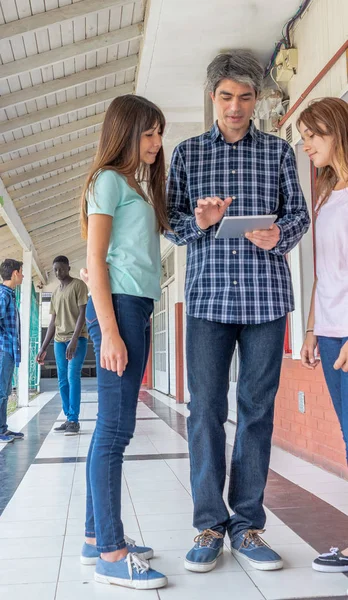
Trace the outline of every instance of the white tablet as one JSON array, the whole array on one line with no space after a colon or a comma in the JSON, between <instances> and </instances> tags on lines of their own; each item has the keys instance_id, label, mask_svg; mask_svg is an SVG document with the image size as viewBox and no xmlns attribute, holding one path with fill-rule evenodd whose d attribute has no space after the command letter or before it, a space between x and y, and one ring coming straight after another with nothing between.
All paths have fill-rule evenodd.
<instances>
[{"instance_id":1,"label":"white tablet","mask_svg":"<svg viewBox=\"0 0 348 600\"><path fill-rule=\"evenodd\" d=\"M255 230L266 230L273 224L277 217L277 215L272 215L238 216L225 216L222 220L216 233L216 238L231 238L244 237L245 233L254 231Z\"/></svg>"}]
</instances>

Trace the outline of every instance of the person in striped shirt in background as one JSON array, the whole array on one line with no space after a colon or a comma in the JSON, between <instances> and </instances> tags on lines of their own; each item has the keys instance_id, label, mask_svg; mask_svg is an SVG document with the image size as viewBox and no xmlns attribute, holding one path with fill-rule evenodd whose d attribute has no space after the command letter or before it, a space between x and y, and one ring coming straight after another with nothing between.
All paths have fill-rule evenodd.
<instances>
[{"instance_id":1,"label":"person in striped shirt in background","mask_svg":"<svg viewBox=\"0 0 348 600\"><path fill-rule=\"evenodd\" d=\"M260 537L265 525L263 498L269 466L275 399L279 383L287 313L294 310L293 290L286 256L299 242L311 223L298 179L294 151L284 139L258 131L251 119L262 86L263 67L250 51L236 50L216 57L208 67L208 89L215 107L217 119L210 131L180 143L174 151L168 178L168 214L172 231L165 235L177 245L187 245L187 267L185 291L187 315L187 368L190 397L188 425L192 493L194 504L194 525L200 531L186 557L185 566L189 571L203 572L213 570L223 549L224 535L228 532L233 553L246 559L258 570L275 570L283 567L282 559ZM228 414L229 371L237 341L239 348L240 364L237 396L238 420L231 468L228 501L232 516L223 499L226 472L224 424ZM256 231L235 239L216 239L215 235L222 216L262 215L276 214L276 222L268 230Z\"/></svg>"}]
</instances>

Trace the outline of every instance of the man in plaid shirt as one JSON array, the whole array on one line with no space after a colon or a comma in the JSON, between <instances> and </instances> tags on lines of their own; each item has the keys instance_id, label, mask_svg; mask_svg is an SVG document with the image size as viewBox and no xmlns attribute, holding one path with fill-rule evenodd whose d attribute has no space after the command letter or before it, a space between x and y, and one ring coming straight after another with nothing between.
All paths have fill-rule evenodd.
<instances>
[{"instance_id":1,"label":"man in plaid shirt","mask_svg":"<svg viewBox=\"0 0 348 600\"><path fill-rule=\"evenodd\" d=\"M263 79L263 68L253 54L247 51L237 50L216 57L208 68L208 84L218 119L209 132L181 143L174 151L168 179L168 209L172 232L166 236L178 245L187 244L186 302L187 312L187 368L190 397L188 425L192 492L194 504L194 525L200 532L186 557L185 566L188 570L202 572L213 570L223 547L224 534L229 533L233 553L248 560L258 570L273 570L283 568L282 558L260 538L265 524L263 498L269 465L275 398L279 383L287 312L295 310L290 273L285 255L294 248L308 228L310 221L305 201L299 184L293 150L283 139L258 131L251 120ZM237 397L238 419L231 468L228 501L232 516L223 499L226 472L224 424L228 414L229 370L237 341L239 349L240 363ZM231 216L276 214L276 223L267 230L255 231L241 238L215 239L218 224L225 214Z\"/></svg>"},{"instance_id":2,"label":"man in plaid shirt","mask_svg":"<svg viewBox=\"0 0 348 600\"><path fill-rule=\"evenodd\" d=\"M20 320L16 303L15 288L23 282L22 262L12 259L6 259L0 266L0 275L3 281L0 285L0 443L5 443L12 442L16 439L21 439L25 436L20 432L15 432L8 430L7 421L7 408L8 398L12 389L12 379L14 371L14 367L19 365L21 357L20 342Z\"/></svg>"}]
</instances>

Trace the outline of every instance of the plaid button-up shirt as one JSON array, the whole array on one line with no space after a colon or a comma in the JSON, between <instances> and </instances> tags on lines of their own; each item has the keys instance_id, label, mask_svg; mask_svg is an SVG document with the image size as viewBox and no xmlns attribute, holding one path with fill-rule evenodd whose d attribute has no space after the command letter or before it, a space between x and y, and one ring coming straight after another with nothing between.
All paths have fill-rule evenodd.
<instances>
[{"instance_id":1,"label":"plaid button-up shirt","mask_svg":"<svg viewBox=\"0 0 348 600\"><path fill-rule=\"evenodd\" d=\"M21 358L20 337L20 320L17 308L16 301L15 291L8 287L0 283L0 351L9 353L14 359L16 366L18 366Z\"/></svg>"},{"instance_id":2,"label":"plaid button-up shirt","mask_svg":"<svg viewBox=\"0 0 348 600\"><path fill-rule=\"evenodd\" d=\"M295 247L309 227L310 220L305 200L299 183L294 153L288 143L280 138L260 132L251 121L250 127L244 138L235 143L226 142L216 123L209 132L181 143L174 150L167 184L169 219L173 233L167 233L166 237L178 245L187 245L187 266L185 290L187 313L192 316L222 323L257 324L277 319L295 309L290 272L285 255ZM233 200L226 212L226 216L273 214L277 215L276 223L280 230L280 239L275 248L269 251L262 250L245 238L231 239L215 239L218 224L204 231L197 226L194 214L198 199L216 195L223 199L232 195Z\"/></svg>"}]
</instances>

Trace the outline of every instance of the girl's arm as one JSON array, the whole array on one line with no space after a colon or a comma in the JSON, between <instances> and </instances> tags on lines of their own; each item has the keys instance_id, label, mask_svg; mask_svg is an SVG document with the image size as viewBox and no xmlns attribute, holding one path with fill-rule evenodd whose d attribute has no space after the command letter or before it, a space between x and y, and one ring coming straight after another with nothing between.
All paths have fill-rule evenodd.
<instances>
[{"instance_id":1,"label":"girl's arm","mask_svg":"<svg viewBox=\"0 0 348 600\"><path fill-rule=\"evenodd\" d=\"M127 350L119 332L113 305L106 259L112 227L112 217L108 215L98 214L92 214L88 218L87 260L88 278L88 282L102 335L102 339L100 355L100 363L102 368L116 372L121 377L128 363Z\"/></svg>"},{"instance_id":2,"label":"girl's arm","mask_svg":"<svg viewBox=\"0 0 348 600\"><path fill-rule=\"evenodd\" d=\"M308 317L307 328L304 342L301 351L301 359L302 365L309 369L314 369L318 365L320 361L315 358L315 350L317 346L317 337L313 333L315 317L315 295L317 282L317 278L316 278L313 285L310 308L309 316Z\"/></svg>"}]
</instances>

